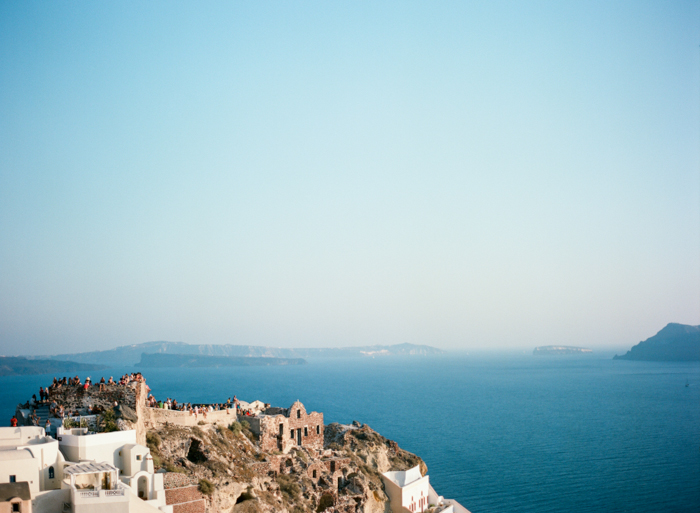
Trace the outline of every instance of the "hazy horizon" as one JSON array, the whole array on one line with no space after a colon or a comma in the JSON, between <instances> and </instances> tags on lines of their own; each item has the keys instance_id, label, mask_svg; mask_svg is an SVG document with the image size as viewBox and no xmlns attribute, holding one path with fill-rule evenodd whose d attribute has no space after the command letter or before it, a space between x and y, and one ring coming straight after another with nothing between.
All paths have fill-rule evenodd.
<instances>
[{"instance_id":1,"label":"hazy horizon","mask_svg":"<svg viewBox=\"0 0 700 513\"><path fill-rule=\"evenodd\" d=\"M465 353L475 355L517 354L531 354L534 349L541 346L523 347L519 344L513 345L502 345L495 347L486 347L478 345L448 348L429 344L414 344L418 346L428 346L443 350L447 353ZM51 356L113 350L118 348L144 344L159 343L189 344L188 342L172 340L161 340L157 341L146 341L137 343L119 344L112 346L102 346L97 349L89 349L72 352L55 351L50 353L34 353L0 354L0 356L23 356L32 357ZM624 354L641 340L627 345L595 345L579 346L593 350L594 355ZM327 345L305 346L258 346L254 344L238 344L232 343L210 344L202 343L190 345L208 345L264 347L287 349L312 349L333 347ZM383 344L379 343L370 345L354 344L346 346L332 346L345 348L380 346L384 347L404 344L399 342L395 344ZM555 346L564 346L571 345L562 343L560 344L547 344ZM581 355L586 357L591 355Z\"/></svg>"},{"instance_id":2,"label":"hazy horizon","mask_svg":"<svg viewBox=\"0 0 700 513\"><path fill-rule=\"evenodd\" d=\"M699 2L535 2L511 2L238 4L234 3L2 3L0 11L0 354L29 355L83 352L164 339L204 344L316 347L411 343L453 350L527 349L556 344L617 350L651 337L670 322L700 325L700 27Z\"/></svg>"}]
</instances>

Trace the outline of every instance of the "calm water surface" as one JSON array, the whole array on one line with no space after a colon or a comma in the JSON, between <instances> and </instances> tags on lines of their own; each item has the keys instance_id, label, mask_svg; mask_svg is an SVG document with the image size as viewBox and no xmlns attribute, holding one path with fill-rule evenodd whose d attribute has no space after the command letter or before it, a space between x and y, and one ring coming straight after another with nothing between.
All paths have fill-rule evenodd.
<instances>
[{"instance_id":1,"label":"calm water surface","mask_svg":"<svg viewBox=\"0 0 700 513\"><path fill-rule=\"evenodd\" d=\"M310 410L323 411L326 423L361 421L426 460L432 484L441 495L455 498L474 513L523 512L700 512L700 363L625 362L598 357L471 356L455 354L433 358L349 359L310 360L306 366L211 369L152 369L144 372L155 396L195 402L223 401L234 394L246 401L259 400L286 407L299 398ZM49 380L44 376L0 377L0 414L9 421L17 402L26 400ZM119 375L128 369L115 369L104 375Z\"/></svg>"}]
</instances>

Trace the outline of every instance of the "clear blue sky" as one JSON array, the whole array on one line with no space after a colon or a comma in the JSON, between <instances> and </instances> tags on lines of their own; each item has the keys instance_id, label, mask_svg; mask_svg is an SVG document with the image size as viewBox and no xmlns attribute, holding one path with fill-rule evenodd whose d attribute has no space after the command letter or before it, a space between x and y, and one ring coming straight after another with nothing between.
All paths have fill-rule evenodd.
<instances>
[{"instance_id":1,"label":"clear blue sky","mask_svg":"<svg viewBox=\"0 0 700 513\"><path fill-rule=\"evenodd\" d=\"M700 2L684 2L226 2L6 2L0 2L0 354L41 354L105 348L151 340L291 346L327 346L411 342L449 348L524 348L553 343L597 347L629 347L672 322L700 324Z\"/></svg>"}]
</instances>

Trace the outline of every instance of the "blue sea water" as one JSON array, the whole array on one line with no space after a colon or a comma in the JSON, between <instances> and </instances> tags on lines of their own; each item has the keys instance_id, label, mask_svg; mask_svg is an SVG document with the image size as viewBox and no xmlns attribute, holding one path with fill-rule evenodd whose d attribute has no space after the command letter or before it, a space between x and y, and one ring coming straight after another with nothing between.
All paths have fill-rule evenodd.
<instances>
[{"instance_id":1,"label":"blue sea water","mask_svg":"<svg viewBox=\"0 0 700 513\"><path fill-rule=\"evenodd\" d=\"M155 396L194 402L222 401L235 394L242 400L259 400L286 407L299 398L310 410L323 411L326 423L361 421L426 460L432 485L443 496L456 499L474 513L539 512L700 512L700 363L628 362L597 356L535 357L531 355L451 355L427 358L317 359L304 366L201 369L152 369L144 372ZM0 377L0 415L9 420L15 406L50 381L46 376ZM118 375L129 369L115 369L105 374Z\"/></svg>"}]
</instances>

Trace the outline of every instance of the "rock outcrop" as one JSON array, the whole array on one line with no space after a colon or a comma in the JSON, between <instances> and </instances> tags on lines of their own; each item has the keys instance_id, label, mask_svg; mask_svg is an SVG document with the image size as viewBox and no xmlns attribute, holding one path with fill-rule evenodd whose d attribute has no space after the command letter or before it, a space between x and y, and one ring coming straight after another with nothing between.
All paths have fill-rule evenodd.
<instances>
[{"instance_id":1,"label":"rock outcrop","mask_svg":"<svg viewBox=\"0 0 700 513\"><path fill-rule=\"evenodd\" d=\"M625 354L620 356L615 355L614 359L656 361L700 361L700 326L685 325L674 323L670 323L652 337L635 345Z\"/></svg>"},{"instance_id":2,"label":"rock outcrop","mask_svg":"<svg viewBox=\"0 0 700 513\"><path fill-rule=\"evenodd\" d=\"M389 470L405 470L419 464L424 475L427 471L424 462L418 457L399 448L396 442L386 439L368 426L357 423L350 425L331 424L325 427L324 446L323 451L301 447L286 454L262 451L257 443L256 437L244 421L227 427L211 424L196 426L162 425L148 432L148 445L158 466L170 473L178 473L204 485L208 491L209 511L225 511L235 513L267 512L292 513L327 511L349 513L388 513L390 509L380 474Z\"/></svg>"}]
</instances>

